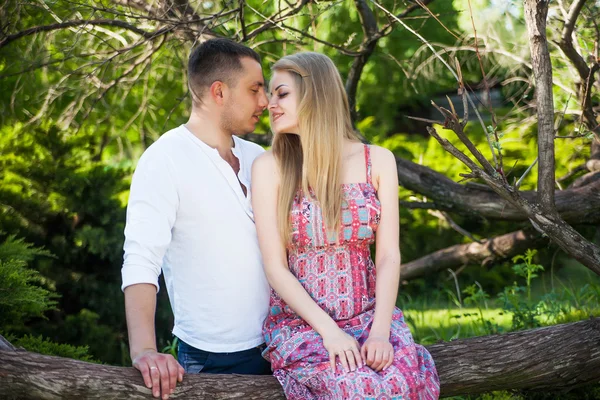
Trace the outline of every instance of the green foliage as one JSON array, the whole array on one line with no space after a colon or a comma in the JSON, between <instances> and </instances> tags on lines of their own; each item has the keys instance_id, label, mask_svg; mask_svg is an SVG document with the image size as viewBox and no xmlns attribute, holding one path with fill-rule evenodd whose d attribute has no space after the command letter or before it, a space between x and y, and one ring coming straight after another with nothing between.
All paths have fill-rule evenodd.
<instances>
[{"instance_id":1,"label":"green foliage","mask_svg":"<svg viewBox=\"0 0 600 400\"><path fill-rule=\"evenodd\" d=\"M78 346L88 346L92 358L124 365L129 364L120 280L124 218L131 170L142 151L165 131L184 122L189 108L185 70L186 58L194 42L176 34L162 40L137 42L134 35L115 26L96 29L80 28L43 32L3 47L0 56L0 224L5 245L0 261L0 326L24 336L22 346L34 351L46 347L49 353L73 357L88 357L81 347L65 350L42 339L39 334ZM545 271L539 266L551 264L548 250L529 252L508 262L486 267L467 265L452 283L444 273L406 284L399 301L417 340L426 343L578 320L600 313L600 284L593 279L576 283L559 278L559 267ZM495 122L482 104L483 124L472 120L466 127L466 133L488 160L493 151L502 151L508 181L516 182L537 157L536 119L531 106L529 51L521 1L457 0L431 2L429 9L443 23L416 15L403 21L425 37L447 62L457 57L467 86L474 87L482 81L482 65L489 82L500 87L504 106L495 110ZM419 134L407 114L431 118L430 98L456 92L457 83L445 67L417 37L397 25L387 37L382 38L362 73L357 98L358 128L368 140L392 150L395 154L431 168L458 182L467 168L427 135ZM558 135L581 134L580 140L556 140L556 174L560 178L589 157L590 132L579 121L580 106L576 99L579 88L559 47L551 46ZM129 7L94 0L76 3L60 0L39 5L9 0L2 7L10 17L5 25L7 33L73 19L118 19L152 31L161 21L138 22ZM284 25L359 52L364 33L353 1L314 2ZM402 259L408 261L449 246L470 241L426 210L400 209ZM265 30L249 43L262 55L268 80L270 65L283 55L302 50L321 51L332 57L345 79L354 59L323 43L302 38L289 28ZM473 216L451 215L456 222L479 239L523 228L524 224L507 221L489 221ZM157 314L158 346L169 353L176 352L177 340L170 342L172 319L165 291L160 292ZM277 6L277 2L245 1L246 31L254 30ZM238 14L224 13L210 21L218 35L241 38ZM591 54L596 36L593 17L577 21L577 47ZM479 399L538 398L531 394L499 393L479 395ZM229 3L202 2L202 13L217 13L229 7ZM536 189L538 173L534 167L521 184L523 190ZM410 3L385 0L378 2L397 15ZM562 32L560 18L550 17L549 39ZM438 132L461 150L465 148L452 133L436 125ZM401 187L400 200L427 201L420 195ZM370 4L380 27L390 19ZM476 56L473 23L477 31L479 47L488 46ZM550 397L587 399L596 388L577 397ZM270 130L264 117L257 132ZM600 101L596 90L592 95L592 105ZM119 53L125 42L132 50ZM136 61L145 61L136 69L130 69ZM551 290L543 286L550 277Z\"/></svg>"},{"instance_id":2,"label":"green foliage","mask_svg":"<svg viewBox=\"0 0 600 400\"><path fill-rule=\"evenodd\" d=\"M514 265L513 268L514 272L519 276L526 278L527 297L528 301L531 301L531 280L539 276L535 273L544 270L544 267L541 265L532 263L533 257L537 254L537 250L533 249L528 249L524 255L518 255L513 257L512 261L515 262L521 260L524 262Z\"/></svg>"},{"instance_id":3,"label":"green foliage","mask_svg":"<svg viewBox=\"0 0 600 400\"><path fill-rule=\"evenodd\" d=\"M487 309L487 299L489 299L489 295L486 293L478 282L475 284L471 285L462 291L466 295L464 298L464 304L472 304L477 307L479 314L480 321L481 325L485 328L487 334L493 334L498 333L502 330L497 324L493 323L484 317L483 308Z\"/></svg>"},{"instance_id":4,"label":"green foliage","mask_svg":"<svg viewBox=\"0 0 600 400\"><path fill-rule=\"evenodd\" d=\"M531 280L538 276L535 272L544 270L543 266L538 264L533 264L533 257L537 254L537 250L528 249L524 255L520 255L513 257L513 262L524 261L513 266L513 270L517 276L525 278L525 286L518 286L516 282L511 286L505 287L503 292L498 295L502 302L505 310L513 313L513 330L539 327L541 323L538 319L542 316L544 306L554 314L552 306L551 294L547 297L538 303L532 303L531 296ZM522 299L522 294L526 294L526 298Z\"/></svg>"},{"instance_id":5,"label":"green foliage","mask_svg":"<svg viewBox=\"0 0 600 400\"><path fill-rule=\"evenodd\" d=\"M61 129L55 126L33 128L18 125L0 127L0 196L3 200L0 206L0 225L8 231L52 253L55 257L36 258L29 264L45 287L61 294L55 306L56 310L44 313L45 319L35 319L15 330L15 334L29 333L54 338L79 346L89 344L93 356L106 361L119 362L123 357L121 343L124 339L124 307L120 289L124 216L123 193L127 193L130 169L107 165L98 159L94 145L100 138Z\"/></svg>"},{"instance_id":6,"label":"green foliage","mask_svg":"<svg viewBox=\"0 0 600 400\"><path fill-rule=\"evenodd\" d=\"M177 352L179 343L179 339L175 336L172 341L168 340L166 345L161 351L162 353L166 353L171 354L176 360L177 358Z\"/></svg>"},{"instance_id":7,"label":"green foliage","mask_svg":"<svg viewBox=\"0 0 600 400\"><path fill-rule=\"evenodd\" d=\"M19 327L32 318L43 317L45 312L56 307L56 296L41 286L43 280L37 271L27 268L27 263L32 261L37 256L49 256L48 252L42 249L34 247L22 239L17 239L11 234L0 246L0 326L7 331Z\"/></svg>"},{"instance_id":8,"label":"green foliage","mask_svg":"<svg viewBox=\"0 0 600 400\"><path fill-rule=\"evenodd\" d=\"M8 335L7 340L16 347L21 347L28 351L48 355L68 358L90 362L99 362L92 358L88 353L89 350L87 346L74 346L67 344L54 343L48 339L41 336L26 335L19 338Z\"/></svg>"}]
</instances>

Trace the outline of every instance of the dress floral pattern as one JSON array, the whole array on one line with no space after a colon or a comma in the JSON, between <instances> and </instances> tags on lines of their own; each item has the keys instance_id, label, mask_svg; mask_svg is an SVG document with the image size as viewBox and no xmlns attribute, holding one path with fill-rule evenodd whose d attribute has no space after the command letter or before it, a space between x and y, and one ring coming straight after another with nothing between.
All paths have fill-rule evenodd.
<instances>
[{"instance_id":1,"label":"dress floral pattern","mask_svg":"<svg viewBox=\"0 0 600 400\"><path fill-rule=\"evenodd\" d=\"M381 206L371 179L370 147L365 144L365 158L368 182L343 184L342 218L339 243L327 235L319 204L299 192L293 203L291 212L292 234L287 248L289 268L312 298L337 322L338 326L357 340L360 346L367 340L372 324L375 306L375 267L370 254L370 246L374 241L381 214ZM394 308L390 337L395 352L393 364L384 371L376 372L366 366L345 374L338 360L335 373L331 368L328 355L320 335L288 306L276 293L271 291L270 310L263 329L267 346L263 355L271 361L274 374L283 387L287 399L295 400L366 399L437 399L439 395L439 382L434 363L429 353L423 346L415 344L400 309Z\"/></svg>"}]
</instances>

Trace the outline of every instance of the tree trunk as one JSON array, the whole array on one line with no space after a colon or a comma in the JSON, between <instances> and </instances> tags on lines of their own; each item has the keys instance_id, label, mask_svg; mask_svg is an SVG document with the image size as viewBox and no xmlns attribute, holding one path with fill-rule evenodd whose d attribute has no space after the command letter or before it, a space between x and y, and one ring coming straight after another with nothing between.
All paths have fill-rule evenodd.
<instances>
[{"instance_id":1,"label":"tree trunk","mask_svg":"<svg viewBox=\"0 0 600 400\"><path fill-rule=\"evenodd\" d=\"M546 21L548 13L548 2L543 0L524 0L525 19L528 30L532 61L532 68L535 79L535 90L538 126L538 196L537 201L544 213L552 215L556 212L554 201L555 175L554 132L554 110L552 74L552 67L546 34Z\"/></svg>"},{"instance_id":2,"label":"tree trunk","mask_svg":"<svg viewBox=\"0 0 600 400\"><path fill-rule=\"evenodd\" d=\"M596 318L584 321L518 332L459 340L427 346L435 361L440 378L442 396L482 393L493 390L565 390L586 384L597 383L600 379L600 319ZM152 399L151 392L145 387L139 371L129 368L94 364L57 357L41 355L20 350L0 350L0 391L5 399ZM279 383L272 376L222 375L201 374L186 376L171 398L218 399L284 399Z\"/></svg>"}]
</instances>

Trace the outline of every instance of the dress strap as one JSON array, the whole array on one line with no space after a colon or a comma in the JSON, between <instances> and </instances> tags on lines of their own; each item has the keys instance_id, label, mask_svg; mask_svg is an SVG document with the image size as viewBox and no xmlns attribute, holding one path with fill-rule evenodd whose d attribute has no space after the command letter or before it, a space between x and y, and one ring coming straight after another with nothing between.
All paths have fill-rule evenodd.
<instances>
[{"instance_id":1,"label":"dress strap","mask_svg":"<svg viewBox=\"0 0 600 400\"><path fill-rule=\"evenodd\" d=\"M366 165L366 175L367 183L372 184L371 160L370 151L370 147L368 144L364 144L365 163Z\"/></svg>"}]
</instances>

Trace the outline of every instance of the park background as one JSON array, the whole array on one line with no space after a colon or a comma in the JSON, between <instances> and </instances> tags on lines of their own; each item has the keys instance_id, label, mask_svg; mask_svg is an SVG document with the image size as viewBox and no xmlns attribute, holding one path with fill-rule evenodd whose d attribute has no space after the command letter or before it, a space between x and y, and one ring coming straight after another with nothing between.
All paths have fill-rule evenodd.
<instances>
[{"instance_id":1,"label":"park background","mask_svg":"<svg viewBox=\"0 0 600 400\"><path fill-rule=\"evenodd\" d=\"M420 267L402 278L398 300L416 340L422 344L515 331L588 319L600 312L600 277L535 229L525 216L517 217L479 207L481 197L493 194L482 178L461 176L470 170L428 133L427 125L464 151L457 137L443 127L444 118L435 105L464 114L462 91L467 90L473 100L464 132L489 161L501 155L505 180L523 191L537 190L538 121L530 46L522 1L503 0L331 1L42 0L27 2L7 0L0 7L0 242L0 333L15 345L32 351L115 365L130 366L120 275L125 214L131 176L141 153L163 133L187 121L190 103L186 79L186 63L191 47L211 36L229 37L249 45L261 54L267 80L270 66L283 55L303 50L323 52L332 58L342 74L351 101L354 124L368 142L390 148L399 159L402 263ZM600 84L597 80L600 2L563 0L550 3L547 22L553 81L556 191L571 190L564 218L591 243L600 243L600 203L597 199L599 171L590 160L599 159L593 143L600 103ZM600 399L598 384L563 393L495 392L456 399ZM157 333L159 350L175 352L170 306L164 290L158 294ZM448 179L470 189L473 197L446 203ZM250 140L268 147L271 139L266 112ZM405 163L426 167L421 183L404 184ZM576 3L582 3L573 22L570 47L564 47L564 32ZM581 64L588 65L588 80L581 79Z\"/></svg>"}]
</instances>

